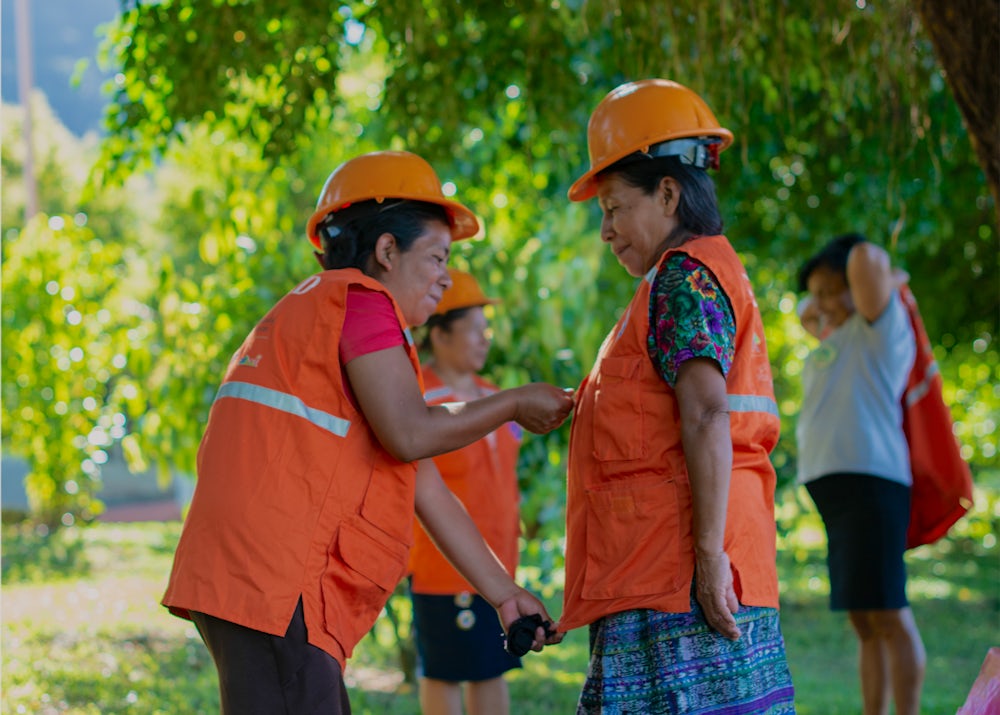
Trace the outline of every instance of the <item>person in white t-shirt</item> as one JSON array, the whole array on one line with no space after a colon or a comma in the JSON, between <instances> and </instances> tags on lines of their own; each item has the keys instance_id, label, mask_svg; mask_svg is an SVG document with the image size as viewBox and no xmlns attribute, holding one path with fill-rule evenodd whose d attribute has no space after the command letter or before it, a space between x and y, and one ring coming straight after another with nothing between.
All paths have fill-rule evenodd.
<instances>
[{"instance_id":1,"label":"person in white t-shirt","mask_svg":"<svg viewBox=\"0 0 1000 715\"><path fill-rule=\"evenodd\" d=\"M910 512L911 477L908 448L902 428L902 397L916 352L913 330L898 292L902 274L893 271L886 251L854 233L837 237L806 262L799 273L799 289L809 292L799 311L803 326L821 342L808 356L803 370L803 402L797 425L799 483L804 484L823 519L828 539L828 561L832 611L846 611L859 641L860 672L864 715L884 715L893 701L897 715L917 715L926 663L925 649L906 597L906 571L903 557Z\"/></svg>"}]
</instances>

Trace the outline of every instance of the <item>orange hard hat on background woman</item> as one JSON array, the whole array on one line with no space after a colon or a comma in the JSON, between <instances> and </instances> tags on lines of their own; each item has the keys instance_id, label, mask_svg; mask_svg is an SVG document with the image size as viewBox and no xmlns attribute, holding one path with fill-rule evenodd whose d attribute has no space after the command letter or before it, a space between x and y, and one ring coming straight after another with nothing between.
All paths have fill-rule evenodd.
<instances>
[{"instance_id":1,"label":"orange hard hat on background woman","mask_svg":"<svg viewBox=\"0 0 1000 715\"><path fill-rule=\"evenodd\" d=\"M453 268L448 268L452 284L443 294L435 311L435 315L444 315L451 311L473 307L480 307L496 304L501 301L485 295L475 278L468 272Z\"/></svg>"},{"instance_id":2,"label":"orange hard hat on background woman","mask_svg":"<svg viewBox=\"0 0 1000 715\"><path fill-rule=\"evenodd\" d=\"M588 122L588 146L591 168L573 184L568 193L571 201L583 201L593 197L596 191L595 178L603 170L631 154L641 153L656 157L678 155L683 162L704 168L717 168L717 154L732 144L733 136L729 130L721 127L713 112L699 95L679 83L663 79L648 79L623 84L608 93L595 109Z\"/></svg>"}]
</instances>

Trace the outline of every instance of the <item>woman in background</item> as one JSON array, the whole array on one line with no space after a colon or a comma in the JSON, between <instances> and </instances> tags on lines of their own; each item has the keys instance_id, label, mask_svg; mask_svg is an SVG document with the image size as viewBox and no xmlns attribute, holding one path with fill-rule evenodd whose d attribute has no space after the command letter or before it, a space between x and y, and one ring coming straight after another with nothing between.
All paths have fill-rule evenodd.
<instances>
[{"instance_id":1,"label":"woman in background","mask_svg":"<svg viewBox=\"0 0 1000 715\"><path fill-rule=\"evenodd\" d=\"M859 664L864 715L886 715L893 701L897 715L918 715L926 659L923 644L905 593L906 575L904 557L910 513L911 475L908 446L903 431L902 398L916 353L913 329L898 290L906 275L892 271L887 253L858 234L839 235L805 263L799 273L799 289L809 294L799 313L804 327L822 342L806 358L803 374L803 403L797 426L799 483L804 483L824 522L828 539L828 563L832 611L846 611L859 642Z\"/></svg>"}]
</instances>

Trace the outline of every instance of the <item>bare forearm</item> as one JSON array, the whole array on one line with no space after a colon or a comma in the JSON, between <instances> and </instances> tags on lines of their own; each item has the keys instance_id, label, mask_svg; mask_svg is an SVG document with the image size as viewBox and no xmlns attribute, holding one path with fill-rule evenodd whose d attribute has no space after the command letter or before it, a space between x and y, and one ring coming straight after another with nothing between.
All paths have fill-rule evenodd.
<instances>
[{"instance_id":1,"label":"bare forearm","mask_svg":"<svg viewBox=\"0 0 1000 715\"><path fill-rule=\"evenodd\" d=\"M725 412L710 412L694 424L682 423L682 439L692 492L693 512L693 535L697 554L717 554L723 551L732 463L732 454L729 415Z\"/></svg>"},{"instance_id":2,"label":"bare forearm","mask_svg":"<svg viewBox=\"0 0 1000 715\"><path fill-rule=\"evenodd\" d=\"M358 405L379 441L393 456L402 461L414 461L464 447L511 420L516 421L529 431L543 434L556 428L563 422L573 406L572 393L544 383L533 383L502 391L482 399L456 405L429 407L423 398L409 358L402 347L394 347L360 356L346 363L346 372Z\"/></svg>"},{"instance_id":3,"label":"bare forearm","mask_svg":"<svg viewBox=\"0 0 1000 715\"><path fill-rule=\"evenodd\" d=\"M410 459L421 459L456 450L477 440L515 418L517 405L516 395L509 391L502 391L476 401L452 403L427 407L426 417L415 422L412 429L399 436L400 448L408 454Z\"/></svg>"},{"instance_id":4,"label":"bare forearm","mask_svg":"<svg viewBox=\"0 0 1000 715\"><path fill-rule=\"evenodd\" d=\"M519 590L503 565L489 547L464 507L439 477L432 462L426 460L420 464L416 500L417 516L437 547L460 573L472 584L476 591L495 607L502 603Z\"/></svg>"}]
</instances>

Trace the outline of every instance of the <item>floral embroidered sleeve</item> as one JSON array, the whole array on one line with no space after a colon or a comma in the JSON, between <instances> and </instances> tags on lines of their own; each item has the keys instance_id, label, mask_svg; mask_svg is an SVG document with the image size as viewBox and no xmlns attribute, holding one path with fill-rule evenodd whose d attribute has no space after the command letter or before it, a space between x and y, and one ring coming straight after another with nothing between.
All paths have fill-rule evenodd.
<instances>
[{"instance_id":1,"label":"floral embroidered sleeve","mask_svg":"<svg viewBox=\"0 0 1000 715\"><path fill-rule=\"evenodd\" d=\"M723 375L727 375L734 359L735 343L735 320L729 300L715 277L704 264L685 254L675 254L664 263L654 280L650 297L650 330L647 339L648 352L662 377L671 387L675 386L680 364L694 357L706 357L715 360L719 365Z\"/></svg>"}]
</instances>

